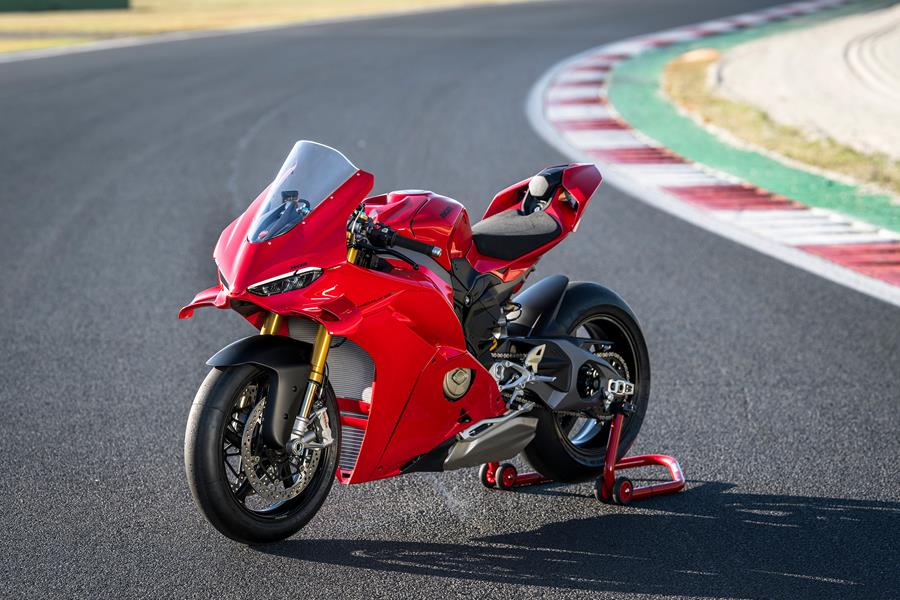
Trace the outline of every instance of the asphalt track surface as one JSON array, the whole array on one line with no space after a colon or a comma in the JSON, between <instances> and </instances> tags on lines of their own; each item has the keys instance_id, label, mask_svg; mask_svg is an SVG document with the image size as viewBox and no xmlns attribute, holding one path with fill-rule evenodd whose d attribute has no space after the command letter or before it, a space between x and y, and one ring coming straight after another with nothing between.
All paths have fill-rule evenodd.
<instances>
[{"instance_id":1,"label":"asphalt track surface","mask_svg":"<svg viewBox=\"0 0 900 600\"><path fill-rule=\"evenodd\" d=\"M577 597L896 598L900 593L897 560L900 514L900 311L697 229L609 187L591 207L578 233L543 259L538 276L563 271L575 279L598 280L619 290L642 318L654 365L653 399L636 450L673 452L690 479L687 492L622 509L597 505L588 485L550 486L512 493L486 491L471 470L440 475L420 474L351 488L337 486L314 522L292 540L265 548L244 548L217 535L193 506L183 475L182 434L192 395L205 374L204 360L224 343L251 332L237 315L208 309L186 323L175 320L178 308L214 280L211 249L219 232L272 176L296 137L334 145L377 176L376 191L424 186L459 198L477 219L495 190L563 159L529 129L522 106L532 83L555 62L595 44L763 6L753 1L667 2L624 0L481 8L178 42L0 65L0 161L2 321L0 571L4 597L442 597Z\"/></svg>"}]
</instances>

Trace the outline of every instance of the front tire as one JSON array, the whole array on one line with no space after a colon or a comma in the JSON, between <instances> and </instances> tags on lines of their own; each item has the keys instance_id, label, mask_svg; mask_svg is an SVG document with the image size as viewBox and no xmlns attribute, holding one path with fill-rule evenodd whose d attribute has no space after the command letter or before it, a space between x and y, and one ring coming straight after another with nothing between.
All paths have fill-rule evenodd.
<instances>
[{"instance_id":1,"label":"front tire","mask_svg":"<svg viewBox=\"0 0 900 600\"><path fill-rule=\"evenodd\" d=\"M609 362L635 385L635 392L631 399L636 409L635 413L624 418L617 459L621 460L635 441L646 411L650 393L650 368L647 347L638 323L630 313L617 306L604 304L573 310L559 310L560 327L570 335L613 342L612 352L622 359ZM572 482L588 480L602 474L609 431L609 421L605 421L557 414L544 407L533 410L532 415L538 418L536 435L524 451L525 457L531 466L542 475L555 481Z\"/></svg>"},{"instance_id":2,"label":"front tire","mask_svg":"<svg viewBox=\"0 0 900 600\"><path fill-rule=\"evenodd\" d=\"M265 401L267 387L276 377L271 371L251 364L232 367L213 368L197 392L188 420L185 439L185 466L188 483L195 502L208 521L225 536L245 544L269 543L285 539L298 531L312 519L327 497L335 477L340 436L339 418L335 396L327 380L319 400L325 407L334 442L318 452L315 471L302 475L298 470L293 476L288 464L272 468L279 478L287 497L290 482L296 483L303 475L310 478L298 495L270 505L256 494L242 467L243 456L239 454L245 424L255 405ZM237 446L237 454L227 449ZM254 444L262 443L254 437Z\"/></svg>"}]
</instances>

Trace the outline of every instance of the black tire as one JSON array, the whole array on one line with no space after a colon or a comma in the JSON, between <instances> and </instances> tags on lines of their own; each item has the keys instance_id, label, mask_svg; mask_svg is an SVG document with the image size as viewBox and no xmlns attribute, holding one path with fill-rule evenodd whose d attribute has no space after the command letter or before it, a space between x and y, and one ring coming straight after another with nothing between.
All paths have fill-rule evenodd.
<instances>
[{"instance_id":1,"label":"black tire","mask_svg":"<svg viewBox=\"0 0 900 600\"><path fill-rule=\"evenodd\" d=\"M635 386L635 392L631 399L636 409L635 413L625 417L618 452L618 460L622 459L635 441L645 415L650 394L650 361L645 341L639 326L630 312L610 304L582 308L562 306L557 317L560 328L572 335L586 323L592 323L595 338L614 341L612 351L620 354L628 365L629 375ZM610 424L597 427L596 434L582 444L576 445L569 440L569 434L561 420L568 418L554 413L543 406L531 412L539 419L535 437L524 450L524 455L531 466L542 475L555 481L570 482L583 481L597 477L602 473Z\"/></svg>"},{"instance_id":2,"label":"black tire","mask_svg":"<svg viewBox=\"0 0 900 600\"><path fill-rule=\"evenodd\" d=\"M275 377L270 371L251 365L212 369L196 394L187 423L185 439L185 466L188 483L195 502L208 521L225 536L244 544L261 544L282 540L294 534L307 524L320 508L328 494L334 481L340 441L340 428L336 398L327 381L322 396L332 428L334 443L322 450L317 468L306 488L297 496L264 513L251 510L237 498L227 477L223 446L226 425L239 396L249 383L267 377Z\"/></svg>"},{"instance_id":3,"label":"black tire","mask_svg":"<svg viewBox=\"0 0 900 600\"><path fill-rule=\"evenodd\" d=\"M602 476L595 479L594 486L594 491L593 491L595 499L603 503L611 503L611 498L609 499L603 497L603 478Z\"/></svg>"}]
</instances>

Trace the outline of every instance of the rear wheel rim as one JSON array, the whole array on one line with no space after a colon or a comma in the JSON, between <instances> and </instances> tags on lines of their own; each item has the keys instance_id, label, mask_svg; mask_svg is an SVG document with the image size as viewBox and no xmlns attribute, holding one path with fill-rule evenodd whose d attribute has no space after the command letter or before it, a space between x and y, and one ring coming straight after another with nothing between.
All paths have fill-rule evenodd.
<instances>
[{"instance_id":1,"label":"rear wheel rim","mask_svg":"<svg viewBox=\"0 0 900 600\"><path fill-rule=\"evenodd\" d=\"M635 386L634 397L638 397L641 388L640 373L640 357L637 351L637 344L627 326L618 318L609 314L601 314L584 318L570 330L569 334L578 338L602 340L612 342L611 352L620 356L625 365L618 364L618 359L609 360L610 364L624 377L628 377ZM584 416L555 414L554 419L559 437L570 456L582 463L594 465L602 464L605 456L610 420L595 419ZM623 439L628 428L629 416L626 416L623 425ZM591 352L598 353L599 349L594 346L587 346Z\"/></svg>"}]
</instances>

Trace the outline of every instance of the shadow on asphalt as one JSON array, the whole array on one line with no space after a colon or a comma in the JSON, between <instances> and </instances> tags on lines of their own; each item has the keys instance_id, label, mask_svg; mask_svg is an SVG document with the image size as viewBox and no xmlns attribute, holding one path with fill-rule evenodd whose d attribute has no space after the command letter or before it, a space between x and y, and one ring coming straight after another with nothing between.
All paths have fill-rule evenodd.
<instances>
[{"instance_id":1,"label":"shadow on asphalt","mask_svg":"<svg viewBox=\"0 0 900 600\"><path fill-rule=\"evenodd\" d=\"M900 532L900 503L806 497L730 493L731 484L706 483L675 496L646 500L632 508L601 507L595 517L546 524L534 530L471 539L470 544L361 540L291 540L259 550L305 561L390 572L438 576L565 589L629 593L750 598L896 598L900 585L896 546Z\"/></svg>"}]
</instances>

